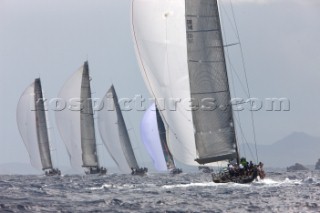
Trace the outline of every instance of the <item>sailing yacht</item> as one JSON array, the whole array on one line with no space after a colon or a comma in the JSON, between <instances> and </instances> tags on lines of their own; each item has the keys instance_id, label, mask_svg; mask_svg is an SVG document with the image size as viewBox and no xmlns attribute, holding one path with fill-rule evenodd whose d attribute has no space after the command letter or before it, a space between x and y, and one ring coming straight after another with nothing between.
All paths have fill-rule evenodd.
<instances>
[{"instance_id":1,"label":"sailing yacht","mask_svg":"<svg viewBox=\"0 0 320 213\"><path fill-rule=\"evenodd\" d=\"M132 175L143 175L147 173L148 169L139 167L138 163L135 156L126 126L118 101L118 98L114 86L112 85L103 98L101 104L100 109L101 109L98 113L98 121L99 131L102 139L109 153L117 165L120 170L125 173L131 172Z\"/></svg>"},{"instance_id":2,"label":"sailing yacht","mask_svg":"<svg viewBox=\"0 0 320 213\"><path fill-rule=\"evenodd\" d=\"M47 118L45 109L43 96L40 78L38 78L29 86L28 86L21 96L17 108L17 122L20 133L21 136L29 154L31 164L34 168L43 170L47 176L61 175L60 170L53 167L50 150L50 145L48 133L47 122Z\"/></svg>"},{"instance_id":3,"label":"sailing yacht","mask_svg":"<svg viewBox=\"0 0 320 213\"><path fill-rule=\"evenodd\" d=\"M240 158L237 143L232 109L230 103L231 98L228 80L227 68L225 58L218 4L218 0L177 0L173 1L167 0L132 0L132 32L135 45L136 54L145 83L150 93L157 100L165 99L166 109L160 112L167 129L169 141L169 148L174 158L186 164L197 166L205 164L208 166L221 165L227 166L228 161L236 160L239 164ZM237 178L229 177L228 174L214 175L213 182L234 182L245 183L253 181L259 173L256 168L252 174ZM169 109L174 99L174 109Z\"/></svg>"},{"instance_id":4,"label":"sailing yacht","mask_svg":"<svg viewBox=\"0 0 320 213\"><path fill-rule=\"evenodd\" d=\"M170 171L171 174L178 174L182 172L182 170L176 167L173 157L168 147L166 137L166 130L158 109L154 102L146 111L141 121L140 129L141 133L141 137L144 144L150 156L157 171Z\"/></svg>"},{"instance_id":5,"label":"sailing yacht","mask_svg":"<svg viewBox=\"0 0 320 213\"><path fill-rule=\"evenodd\" d=\"M92 103L88 62L85 62L64 84L58 95L59 100L66 104L65 107L61 107L61 109L56 111L56 120L58 129L62 139L67 149L70 159L71 165L75 170L81 171L83 167L86 174L106 174L106 170L104 167L100 167L98 158L94 122Z\"/></svg>"}]
</instances>

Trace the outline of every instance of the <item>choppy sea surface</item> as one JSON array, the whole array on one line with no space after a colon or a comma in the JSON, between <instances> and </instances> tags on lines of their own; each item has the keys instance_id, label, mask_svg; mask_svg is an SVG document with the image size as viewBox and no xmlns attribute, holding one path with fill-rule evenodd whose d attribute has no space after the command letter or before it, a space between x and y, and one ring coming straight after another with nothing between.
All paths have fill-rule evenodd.
<instances>
[{"instance_id":1,"label":"choppy sea surface","mask_svg":"<svg viewBox=\"0 0 320 213\"><path fill-rule=\"evenodd\" d=\"M72 176L66 175L59 177L0 175L0 212L238 212L320 212L320 172L311 171L305 172L268 172L266 179L243 185L234 183L218 184L211 182L210 174L199 173L181 174L173 176L169 174L149 174L145 177L116 174L108 174L104 176Z\"/></svg>"}]
</instances>

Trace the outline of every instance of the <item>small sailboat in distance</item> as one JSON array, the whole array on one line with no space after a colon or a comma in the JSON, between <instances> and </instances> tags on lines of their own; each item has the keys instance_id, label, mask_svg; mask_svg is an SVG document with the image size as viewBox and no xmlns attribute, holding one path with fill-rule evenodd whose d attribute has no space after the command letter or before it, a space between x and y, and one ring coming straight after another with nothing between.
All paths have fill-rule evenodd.
<instances>
[{"instance_id":1,"label":"small sailboat in distance","mask_svg":"<svg viewBox=\"0 0 320 213\"><path fill-rule=\"evenodd\" d=\"M100 167L98 158L96 141L91 94L89 70L88 62L85 62L66 82L59 93L58 98L66 104L66 108L62 107L61 110L56 110L56 120L58 129L63 141L66 145L72 167L80 172L84 168L86 174L98 174L102 175L107 173L106 168Z\"/></svg>"},{"instance_id":2,"label":"small sailboat in distance","mask_svg":"<svg viewBox=\"0 0 320 213\"><path fill-rule=\"evenodd\" d=\"M230 162L237 161L233 169L237 170L241 166L234 123L227 69L224 52L225 47L223 43L218 4L218 0L177 0L173 1L153 0L132 0L132 27L136 53L142 75L150 93L157 101L165 98L166 103L178 99L182 102L176 102L174 110L167 109L160 112L167 129L170 140L168 144L172 155L179 161L189 165L197 166L205 164L209 166L219 163L226 165ZM263 177L262 164L253 166L251 171L240 173L224 173L213 175L213 181L218 183L223 182L230 182L247 183L252 181L258 176ZM185 105L186 101L190 103L187 109Z\"/></svg>"},{"instance_id":3,"label":"small sailboat in distance","mask_svg":"<svg viewBox=\"0 0 320 213\"><path fill-rule=\"evenodd\" d=\"M141 135L142 140L149 154L153 161L153 163L157 171L170 171L171 174L178 174L182 172L182 170L176 167L173 157L168 147L165 127L161 117L158 109L154 102L146 111L142 119L140 127Z\"/></svg>"},{"instance_id":4,"label":"small sailboat in distance","mask_svg":"<svg viewBox=\"0 0 320 213\"><path fill-rule=\"evenodd\" d=\"M126 127L119 103L118 102L118 98L113 85L112 85L103 98L101 103L100 110L98 113L98 121L99 131L102 139L109 153L121 171L127 173L131 172L132 175L143 175L147 173L148 169L144 167L145 168L140 168L136 159L129 136L128 131Z\"/></svg>"},{"instance_id":5,"label":"small sailboat in distance","mask_svg":"<svg viewBox=\"0 0 320 213\"><path fill-rule=\"evenodd\" d=\"M50 145L48 133L47 123L47 119L45 111L44 101L41 84L40 78L38 78L29 86L28 86L21 96L18 103L17 110L17 122L19 131L25 145L29 154L31 164L34 168L45 171L45 175L49 176L62 175L59 169L53 167L50 150Z\"/></svg>"}]
</instances>

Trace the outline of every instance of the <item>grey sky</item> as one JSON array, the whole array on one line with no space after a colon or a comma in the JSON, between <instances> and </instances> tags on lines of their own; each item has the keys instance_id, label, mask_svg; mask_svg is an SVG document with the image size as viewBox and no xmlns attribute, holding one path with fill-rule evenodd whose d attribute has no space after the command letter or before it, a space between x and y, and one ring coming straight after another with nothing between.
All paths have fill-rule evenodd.
<instances>
[{"instance_id":1,"label":"grey sky","mask_svg":"<svg viewBox=\"0 0 320 213\"><path fill-rule=\"evenodd\" d=\"M88 58L92 79L92 89L95 97L102 97L113 82L119 97L133 97L137 94L149 97L140 74L134 53L130 29L130 0L67 0L31 0L27 1L11 0L0 0L0 66L1 73L0 94L1 98L0 163L15 162L29 162L29 158L18 131L16 123L16 106L21 93L39 75L47 98L55 97L66 79ZM298 0L254 1L244 0L233 3L243 47L252 96L262 99L273 97L288 97L291 101L291 112L267 112L263 110L255 113L258 144L272 143L294 131L301 131L319 137L320 115L318 111L319 102L320 56L320 5L318 0ZM137 147L140 143L139 128L141 112L131 111L124 114L131 135ZM59 148L57 153L63 164L68 165L66 152L55 127L56 146ZM228 43L237 42L223 9L222 9ZM240 53L229 47L235 65L239 64ZM229 0L224 0L223 6L231 18ZM250 120L243 118L243 125L249 132ZM53 114L51 112L51 125L55 126ZM235 82L235 88L239 88L239 83ZM239 76L243 79L243 73L239 72ZM139 152L145 154L143 147Z\"/></svg>"}]
</instances>

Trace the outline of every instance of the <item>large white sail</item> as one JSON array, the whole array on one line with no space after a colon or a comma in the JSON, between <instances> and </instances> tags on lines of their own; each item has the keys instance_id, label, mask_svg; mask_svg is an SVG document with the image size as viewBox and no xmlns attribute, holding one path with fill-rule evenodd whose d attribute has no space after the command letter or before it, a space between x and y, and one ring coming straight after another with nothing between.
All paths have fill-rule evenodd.
<instances>
[{"instance_id":1,"label":"large white sail","mask_svg":"<svg viewBox=\"0 0 320 213\"><path fill-rule=\"evenodd\" d=\"M27 87L23 94L22 94L18 103L17 110L17 122L20 133L21 136L29 154L31 165L35 168L40 170L42 169L41 158L40 158L38 142L36 128L35 114L34 112L35 108L34 95L35 95L34 90L34 82L28 87Z\"/></svg>"},{"instance_id":2,"label":"large white sail","mask_svg":"<svg viewBox=\"0 0 320 213\"><path fill-rule=\"evenodd\" d=\"M17 108L17 122L18 126L21 136L29 154L31 165L37 169L42 170L48 169L52 169L52 164L50 151L48 134L46 118L42 91L40 79L36 79L24 92L21 96Z\"/></svg>"},{"instance_id":3,"label":"large white sail","mask_svg":"<svg viewBox=\"0 0 320 213\"><path fill-rule=\"evenodd\" d=\"M120 107L118 103L118 99L113 86L112 85L106 94L103 99L101 103L101 109L98 113L98 121L99 131L102 139L109 153L121 171L127 173L131 172L131 168L137 169L138 165L135 157L124 120L121 111Z\"/></svg>"},{"instance_id":4,"label":"large white sail","mask_svg":"<svg viewBox=\"0 0 320 213\"><path fill-rule=\"evenodd\" d=\"M57 96L62 104L59 107L55 114L57 126L61 137L66 147L70 158L71 166L75 169L82 171L82 157L81 142L80 113L80 99L82 75L83 71L83 66L81 66L65 83ZM63 106L65 103L65 109Z\"/></svg>"},{"instance_id":5,"label":"large white sail","mask_svg":"<svg viewBox=\"0 0 320 213\"><path fill-rule=\"evenodd\" d=\"M170 149L174 157L185 164L196 165L230 159L237 157L235 142L234 129L232 119L232 112L230 108L223 112L218 109L211 111L191 111L187 103L192 99L199 102L207 98L212 98L217 101L219 105L228 105L230 98L225 65L217 0L132 0L132 25L137 57L140 63L141 71L149 91L159 101L163 97L166 101L166 110L160 111L169 132L169 137L168 141ZM183 101L178 103L176 109L169 108L168 99L179 99Z\"/></svg>"},{"instance_id":6,"label":"large white sail","mask_svg":"<svg viewBox=\"0 0 320 213\"><path fill-rule=\"evenodd\" d=\"M177 104L175 109L170 109L171 104L169 99L173 99L190 100L190 86L188 70L187 55L185 19L185 6L184 1L180 0L173 1L165 0L132 0L132 26L135 43L136 51L141 71L149 91L156 99L165 98L165 106L166 110L160 111L164 122L168 127L168 144L171 151L175 158L186 164L193 165L198 165L194 160L197 156L195 144L193 124L191 111L186 110L181 104ZM156 100L158 107L162 105Z\"/></svg>"},{"instance_id":7,"label":"large white sail","mask_svg":"<svg viewBox=\"0 0 320 213\"><path fill-rule=\"evenodd\" d=\"M167 166L163 151L161 144L159 131L157 119L156 110L155 104L152 104L145 112L141 122L140 129L140 133L142 141L144 144L149 154L152 159L154 167L159 171L167 171Z\"/></svg>"}]
</instances>

